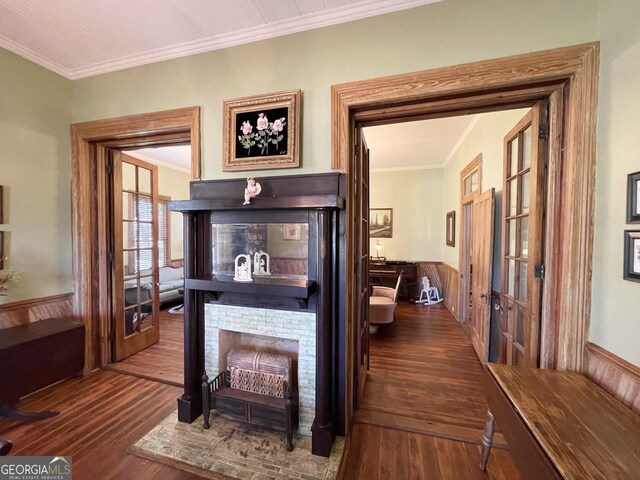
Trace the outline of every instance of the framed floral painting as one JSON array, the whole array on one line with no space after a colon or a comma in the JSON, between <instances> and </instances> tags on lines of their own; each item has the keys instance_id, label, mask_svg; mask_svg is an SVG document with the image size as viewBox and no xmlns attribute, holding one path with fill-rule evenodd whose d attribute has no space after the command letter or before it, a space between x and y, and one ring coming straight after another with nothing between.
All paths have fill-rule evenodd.
<instances>
[{"instance_id":1,"label":"framed floral painting","mask_svg":"<svg viewBox=\"0 0 640 480\"><path fill-rule=\"evenodd\" d=\"M224 101L223 108L223 171L232 171L285 168L300 167L299 147L300 135L300 112L301 90L288 91Z\"/></svg>"}]
</instances>

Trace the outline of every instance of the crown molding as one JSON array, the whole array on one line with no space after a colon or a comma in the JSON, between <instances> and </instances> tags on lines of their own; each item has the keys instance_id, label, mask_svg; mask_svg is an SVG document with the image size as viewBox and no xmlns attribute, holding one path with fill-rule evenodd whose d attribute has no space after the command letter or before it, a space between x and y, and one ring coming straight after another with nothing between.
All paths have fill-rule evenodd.
<instances>
[{"instance_id":1,"label":"crown molding","mask_svg":"<svg viewBox=\"0 0 640 480\"><path fill-rule=\"evenodd\" d=\"M0 47L28 60L42 67L68 79L72 80L69 70L39 55L30 49L14 42L14 41L0 35Z\"/></svg>"},{"instance_id":2,"label":"crown molding","mask_svg":"<svg viewBox=\"0 0 640 480\"><path fill-rule=\"evenodd\" d=\"M5 38L0 37L0 46L71 80L75 80L148 64L231 47L290 34L338 24L439 2L444 0L369 0L303 16L208 37L192 41L125 56L110 60L86 65L76 68L68 68L42 57L31 50Z\"/></svg>"}]
</instances>

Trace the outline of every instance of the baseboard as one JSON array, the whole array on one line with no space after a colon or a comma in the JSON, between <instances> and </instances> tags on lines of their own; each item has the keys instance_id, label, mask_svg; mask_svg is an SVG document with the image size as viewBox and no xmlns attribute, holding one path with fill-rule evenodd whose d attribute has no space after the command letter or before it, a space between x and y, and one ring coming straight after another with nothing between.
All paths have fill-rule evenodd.
<instances>
[{"instance_id":1,"label":"baseboard","mask_svg":"<svg viewBox=\"0 0 640 480\"><path fill-rule=\"evenodd\" d=\"M592 380L617 399L636 412L640 414L640 367L636 366L594 343L588 342L585 345L585 359L586 369L584 373Z\"/></svg>"}]
</instances>

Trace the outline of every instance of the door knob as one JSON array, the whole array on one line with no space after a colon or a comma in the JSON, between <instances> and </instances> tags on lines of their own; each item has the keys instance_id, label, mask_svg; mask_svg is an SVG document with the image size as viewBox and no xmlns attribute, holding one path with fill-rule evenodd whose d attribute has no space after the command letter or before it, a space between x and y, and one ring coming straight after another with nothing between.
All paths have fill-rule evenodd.
<instances>
[{"instance_id":1,"label":"door knob","mask_svg":"<svg viewBox=\"0 0 640 480\"><path fill-rule=\"evenodd\" d=\"M480 298L486 299L487 297L488 296L484 293L481 293L480 296Z\"/></svg>"}]
</instances>

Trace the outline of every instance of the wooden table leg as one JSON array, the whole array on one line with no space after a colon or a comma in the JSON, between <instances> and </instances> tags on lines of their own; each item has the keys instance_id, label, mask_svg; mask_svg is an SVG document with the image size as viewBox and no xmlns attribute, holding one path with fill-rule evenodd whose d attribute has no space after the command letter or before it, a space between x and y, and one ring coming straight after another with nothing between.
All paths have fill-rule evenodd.
<instances>
[{"instance_id":1,"label":"wooden table leg","mask_svg":"<svg viewBox=\"0 0 640 480\"><path fill-rule=\"evenodd\" d=\"M485 426L484 435L482 441L482 449L480 463L480 469L484 471L486 470L486 466L490 452L491 451L494 432L494 417L490 409L487 412L487 418Z\"/></svg>"}]
</instances>

